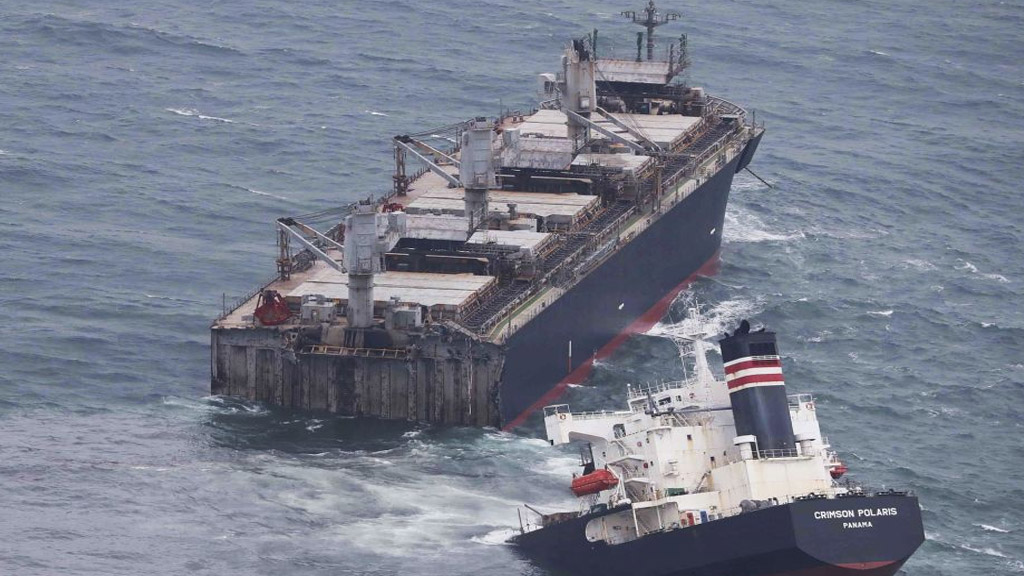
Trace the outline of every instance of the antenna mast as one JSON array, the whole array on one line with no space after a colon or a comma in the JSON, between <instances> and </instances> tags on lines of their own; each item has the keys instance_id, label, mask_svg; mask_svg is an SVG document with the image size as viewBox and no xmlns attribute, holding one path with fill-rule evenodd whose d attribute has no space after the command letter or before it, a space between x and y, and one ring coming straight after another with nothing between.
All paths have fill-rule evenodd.
<instances>
[{"instance_id":1,"label":"antenna mast","mask_svg":"<svg viewBox=\"0 0 1024 576\"><path fill-rule=\"evenodd\" d=\"M659 14L656 8L653 0L649 0L648 6L638 14L636 11L622 11L621 15L631 19L635 23L644 26L647 30L647 61L653 60L654 48L654 29L659 26L671 21L677 20L681 17L679 13L672 11L663 14Z\"/></svg>"}]
</instances>

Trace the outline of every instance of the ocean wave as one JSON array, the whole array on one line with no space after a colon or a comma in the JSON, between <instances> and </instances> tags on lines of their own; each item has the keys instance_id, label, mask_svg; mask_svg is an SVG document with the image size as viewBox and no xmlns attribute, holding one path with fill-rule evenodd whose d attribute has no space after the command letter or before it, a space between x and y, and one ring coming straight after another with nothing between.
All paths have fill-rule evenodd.
<instances>
[{"instance_id":1,"label":"ocean wave","mask_svg":"<svg viewBox=\"0 0 1024 576\"><path fill-rule=\"evenodd\" d=\"M479 544L494 546L500 546L509 545L508 540L519 532L512 528L498 528L483 535L470 537L470 541Z\"/></svg>"},{"instance_id":2,"label":"ocean wave","mask_svg":"<svg viewBox=\"0 0 1024 576\"><path fill-rule=\"evenodd\" d=\"M234 124L236 122L230 119L214 116L204 115L193 109L166 108L165 110L174 114L189 117L195 117L201 120L207 120L224 123Z\"/></svg>"},{"instance_id":3,"label":"ocean wave","mask_svg":"<svg viewBox=\"0 0 1024 576\"><path fill-rule=\"evenodd\" d=\"M157 295L145 293L144 296L149 299L153 299L169 301L181 303L194 304L202 304L202 302L196 300L184 298L167 296Z\"/></svg>"},{"instance_id":4,"label":"ocean wave","mask_svg":"<svg viewBox=\"0 0 1024 576\"><path fill-rule=\"evenodd\" d=\"M283 196L262 191L246 187L243 188L250 193L255 195L274 198L280 200L288 201L291 200L290 198Z\"/></svg>"},{"instance_id":5,"label":"ocean wave","mask_svg":"<svg viewBox=\"0 0 1024 576\"><path fill-rule=\"evenodd\" d=\"M363 112L374 116L382 116L386 117L390 115L389 114L382 112L367 109Z\"/></svg>"},{"instance_id":6,"label":"ocean wave","mask_svg":"<svg viewBox=\"0 0 1024 576\"><path fill-rule=\"evenodd\" d=\"M994 280L1001 283L1008 283L1011 281L1001 274L993 273L984 273L978 270L978 268L970 262L962 259L958 259L959 264L954 267L957 271L966 271L971 274L974 274L986 279Z\"/></svg>"},{"instance_id":7,"label":"ocean wave","mask_svg":"<svg viewBox=\"0 0 1024 576\"><path fill-rule=\"evenodd\" d=\"M1011 559L1011 557L1000 551L990 547L975 547L968 544L961 544L959 547L966 550L980 554L1006 559Z\"/></svg>"},{"instance_id":8,"label":"ocean wave","mask_svg":"<svg viewBox=\"0 0 1024 576\"><path fill-rule=\"evenodd\" d=\"M929 261L921 259L908 259L903 261L904 268L911 268L922 271L928 271L935 270L938 268Z\"/></svg>"},{"instance_id":9,"label":"ocean wave","mask_svg":"<svg viewBox=\"0 0 1024 576\"><path fill-rule=\"evenodd\" d=\"M974 523L973 526L980 528L985 531L1005 534L1011 532L1011 530L1005 529L1000 528L986 524Z\"/></svg>"},{"instance_id":10,"label":"ocean wave","mask_svg":"<svg viewBox=\"0 0 1024 576\"><path fill-rule=\"evenodd\" d=\"M699 301L695 292L683 291L670 306L670 311L682 309L688 316L676 321L672 320L671 312L667 317L647 331L646 335L668 338L679 342L680 337L699 329L710 338L735 328L738 321L756 314L760 308L758 301L745 299L723 300L709 307ZM701 309L702 326L698 328L689 314L692 309Z\"/></svg>"},{"instance_id":11,"label":"ocean wave","mask_svg":"<svg viewBox=\"0 0 1024 576\"><path fill-rule=\"evenodd\" d=\"M771 242L786 242L805 238L805 234L801 231L789 232L776 232L769 230L767 226L758 216L747 210L731 208L725 214L725 228L723 237L726 242L748 243Z\"/></svg>"}]
</instances>

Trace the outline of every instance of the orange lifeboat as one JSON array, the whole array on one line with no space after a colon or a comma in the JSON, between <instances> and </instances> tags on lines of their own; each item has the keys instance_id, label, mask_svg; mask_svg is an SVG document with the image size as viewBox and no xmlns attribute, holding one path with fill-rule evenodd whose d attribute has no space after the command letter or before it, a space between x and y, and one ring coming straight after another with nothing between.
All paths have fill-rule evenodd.
<instances>
[{"instance_id":1,"label":"orange lifeboat","mask_svg":"<svg viewBox=\"0 0 1024 576\"><path fill-rule=\"evenodd\" d=\"M833 466L830 470L830 474L833 479L838 479L844 475L848 470L847 466L840 461L837 465Z\"/></svg>"},{"instance_id":2,"label":"orange lifeboat","mask_svg":"<svg viewBox=\"0 0 1024 576\"><path fill-rule=\"evenodd\" d=\"M606 469L600 469L595 471L573 479L571 486L572 492L578 497L598 493L615 487L618 483L618 478L610 471Z\"/></svg>"}]
</instances>

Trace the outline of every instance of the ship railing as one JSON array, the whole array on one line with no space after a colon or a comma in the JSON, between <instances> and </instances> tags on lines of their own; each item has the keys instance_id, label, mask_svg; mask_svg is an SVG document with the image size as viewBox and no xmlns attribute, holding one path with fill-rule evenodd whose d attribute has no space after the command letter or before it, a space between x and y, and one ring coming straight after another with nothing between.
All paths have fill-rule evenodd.
<instances>
[{"instance_id":1,"label":"ship railing","mask_svg":"<svg viewBox=\"0 0 1024 576\"><path fill-rule=\"evenodd\" d=\"M651 383L631 384L627 384L627 398L631 400L638 398L644 398L651 395L670 390L682 388L694 382L691 378L686 380L667 381Z\"/></svg>"},{"instance_id":2,"label":"ship railing","mask_svg":"<svg viewBox=\"0 0 1024 576\"><path fill-rule=\"evenodd\" d=\"M403 349L360 348L339 347L324 345L309 345L302 348L298 354L364 357L371 358L379 358L402 359L408 357L408 351Z\"/></svg>"},{"instance_id":3,"label":"ship railing","mask_svg":"<svg viewBox=\"0 0 1024 576\"><path fill-rule=\"evenodd\" d=\"M234 312L255 296L264 290L278 280L279 276L275 275L244 294L235 298L228 305L228 298L226 293L222 293L222 314L217 318L217 322L223 320Z\"/></svg>"},{"instance_id":4,"label":"ship railing","mask_svg":"<svg viewBox=\"0 0 1024 576\"><path fill-rule=\"evenodd\" d=\"M790 410L794 410L798 411L806 409L813 409L814 403L814 398L812 394L792 394L787 396L787 399Z\"/></svg>"},{"instance_id":5,"label":"ship railing","mask_svg":"<svg viewBox=\"0 0 1024 576\"><path fill-rule=\"evenodd\" d=\"M708 96L709 104L709 108L712 114L716 114L720 116L724 114L729 115L737 115L740 119L745 121L746 115L746 110L740 106L726 99L716 96Z\"/></svg>"},{"instance_id":6,"label":"ship railing","mask_svg":"<svg viewBox=\"0 0 1024 576\"><path fill-rule=\"evenodd\" d=\"M615 416L625 416L631 414L627 412L604 410L606 411L596 411L578 412L572 413L573 420L589 420L605 418Z\"/></svg>"},{"instance_id":7,"label":"ship railing","mask_svg":"<svg viewBox=\"0 0 1024 576\"><path fill-rule=\"evenodd\" d=\"M543 413L545 418L552 415L559 414L570 414L571 412L570 408L568 404L558 404L556 405L551 405L543 407Z\"/></svg>"},{"instance_id":8,"label":"ship railing","mask_svg":"<svg viewBox=\"0 0 1024 576\"><path fill-rule=\"evenodd\" d=\"M723 133L717 138L703 145L698 141L693 144L701 144L701 149L689 155L690 156L683 164L679 165L677 169L673 169L663 182L664 189L669 189L684 178L692 177L697 169L710 158L726 149L728 143L734 136L736 132L728 131ZM709 133L717 129L712 128Z\"/></svg>"},{"instance_id":9,"label":"ship railing","mask_svg":"<svg viewBox=\"0 0 1024 576\"><path fill-rule=\"evenodd\" d=\"M777 449L757 450L755 454L758 459L794 458L800 457L802 455L795 449Z\"/></svg>"},{"instance_id":10,"label":"ship railing","mask_svg":"<svg viewBox=\"0 0 1024 576\"><path fill-rule=\"evenodd\" d=\"M597 411L572 412L568 404L549 405L543 408L545 418L558 414L568 414L572 416L573 420L586 420L603 418L611 416L621 416L631 414L628 412L619 412L607 410Z\"/></svg>"},{"instance_id":11,"label":"ship railing","mask_svg":"<svg viewBox=\"0 0 1024 576\"><path fill-rule=\"evenodd\" d=\"M545 296L545 307L532 306L525 316L520 309L535 297L542 287L550 286L556 291L550 294L556 298L616 251L621 245L617 240L610 244L610 239L619 234L636 210L631 206L609 207L574 233L565 235L558 245L563 251L554 257L557 261L539 280L521 289L518 293L474 325L466 324L469 329L485 334L502 325L507 325L509 332L516 330L540 314L549 302Z\"/></svg>"}]
</instances>

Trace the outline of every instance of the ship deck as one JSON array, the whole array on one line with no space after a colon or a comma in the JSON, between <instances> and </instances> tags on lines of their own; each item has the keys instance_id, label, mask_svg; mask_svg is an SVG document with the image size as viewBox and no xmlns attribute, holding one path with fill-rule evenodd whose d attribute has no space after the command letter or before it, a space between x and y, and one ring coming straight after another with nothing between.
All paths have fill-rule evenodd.
<instances>
[{"instance_id":1,"label":"ship deck","mask_svg":"<svg viewBox=\"0 0 1024 576\"><path fill-rule=\"evenodd\" d=\"M489 192L490 216L505 215L514 230L478 230L471 235L464 211L464 188L451 186L440 175L424 170L412 176L405 195L391 197L388 201L401 205L408 216L406 238L467 242L473 245L511 247L540 258L541 268L535 281L500 284L494 276L389 271L375 275L374 303L381 311L390 299L425 307L433 320L452 320L492 341L503 341L564 293L565 287L546 281L566 267L592 269L621 245L628 242L698 187L713 158L702 153L719 149L727 134L696 135L706 127L703 118L677 115L612 114L616 120L669 149L678 145L698 153L682 157L692 167L687 178L671 176L678 167L670 162L666 167L666 192L659 204L644 211L624 202L603 207L599 196L562 192L495 190ZM500 122L503 162L507 167L559 169L565 177L551 178L553 189L559 189L562 181L587 181L586 169L595 167L620 170L635 177L649 177L655 160L645 155L583 152L575 157L565 156L566 118L560 111L540 110L528 115L511 115ZM347 276L316 260L307 270L293 271L289 280L276 279L263 287L281 293L296 309L303 296L320 295L344 305L348 299ZM245 298L213 325L222 328L250 328L258 297L257 293ZM605 119L606 128L636 141L636 137ZM728 159L741 151L737 143L721 150ZM458 169L449 163L440 169L457 176ZM340 261L342 255L330 249L328 254ZM707 167L700 170L693 169L695 160Z\"/></svg>"}]
</instances>

